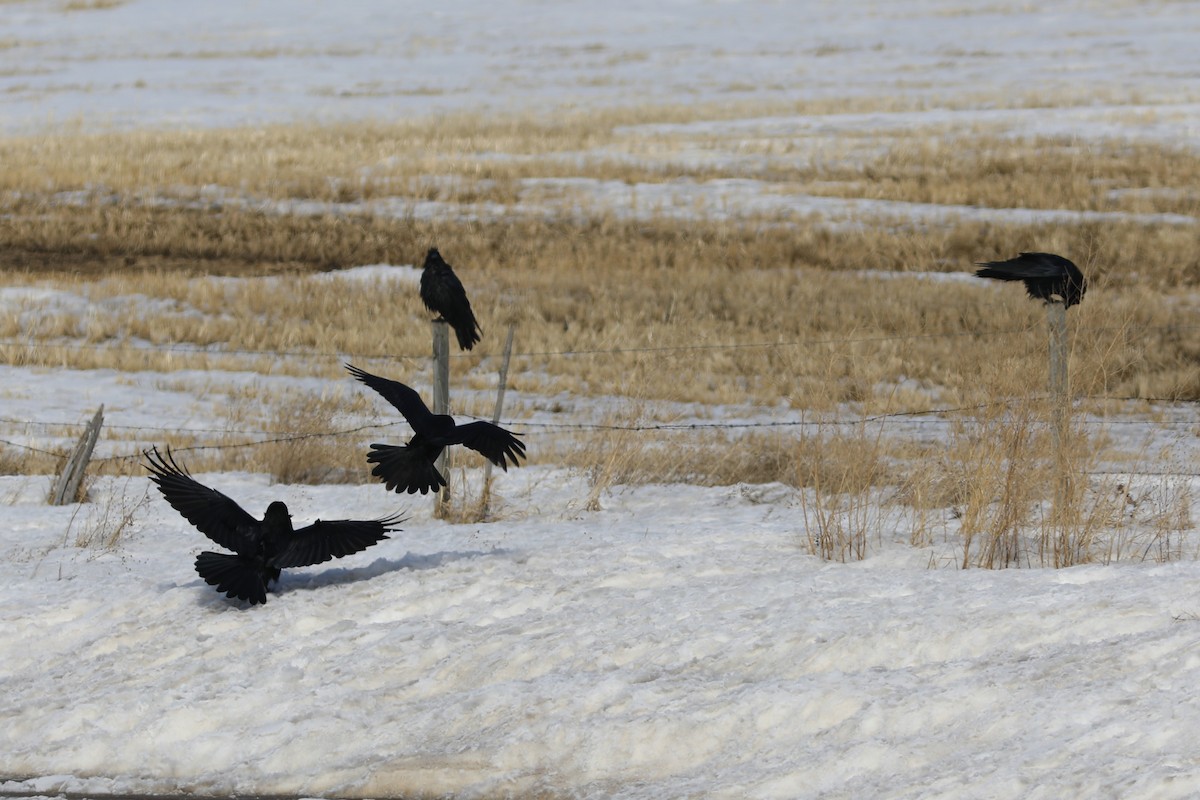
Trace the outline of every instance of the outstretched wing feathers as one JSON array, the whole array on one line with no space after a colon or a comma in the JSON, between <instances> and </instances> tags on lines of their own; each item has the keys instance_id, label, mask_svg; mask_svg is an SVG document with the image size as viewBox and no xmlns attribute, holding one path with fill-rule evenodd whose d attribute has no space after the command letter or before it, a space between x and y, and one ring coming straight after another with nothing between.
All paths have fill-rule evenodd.
<instances>
[{"instance_id":1,"label":"outstretched wing feathers","mask_svg":"<svg viewBox=\"0 0 1200 800\"><path fill-rule=\"evenodd\" d=\"M431 455L425 448L415 448L410 445L399 446L377 443L371 445L367 460L374 465L372 473L384 483L387 489L398 493L425 494L431 491L437 491L446 484L446 480L437 470L434 462L436 454Z\"/></svg>"},{"instance_id":2,"label":"outstretched wing feathers","mask_svg":"<svg viewBox=\"0 0 1200 800\"><path fill-rule=\"evenodd\" d=\"M518 466L518 457L525 457L525 445L516 435L498 426L486 421L479 421L457 426L452 435L452 443L459 443L481 454L490 461L506 471L509 460L513 466Z\"/></svg>"},{"instance_id":3,"label":"outstretched wing feathers","mask_svg":"<svg viewBox=\"0 0 1200 800\"><path fill-rule=\"evenodd\" d=\"M347 363L346 368L359 380L374 389L403 413L415 432L411 440L403 446L372 444L367 461L375 465L371 472L383 481L389 490L412 493L436 491L447 483L436 469L435 461L446 446L461 444L481 454L495 465L506 471L509 465L519 466L519 460L526 457L526 446L517 435L486 420L457 425L449 415L433 415L414 390L400 383L376 376Z\"/></svg>"},{"instance_id":4,"label":"outstretched wing feathers","mask_svg":"<svg viewBox=\"0 0 1200 800\"><path fill-rule=\"evenodd\" d=\"M984 262L977 262L976 266L983 267L977 272L977 276L1004 280L1022 280L1030 278L1055 278L1068 276L1070 262L1063 258L1052 254L1023 252L1018 257L1004 261Z\"/></svg>"},{"instance_id":5,"label":"outstretched wing feathers","mask_svg":"<svg viewBox=\"0 0 1200 800\"><path fill-rule=\"evenodd\" d=\"M155 448L144 452L147 469L166 500L192 524L217 544L234 551L237 555L202 552L195 561L195 569L205 581L229 597L236 597L253 605L266 602L266 588L271 581L278 579L281 569L314 565L361 551L387 538L403 520L399 514L372 520L319 520L308 526L293 531L286 507L281 501L271 503L262 522L258 521L222 493L198 483L174 459L169 448L165 457Z\"/></svg>"},{"instance_id":6,"label":"outstretched wing feathers","mask_svg":"<svg viewBox=\"0 0 1200 800\"><path fill-rule=\"evenodd\" d=\"M405 385L367 372L350 364L346 364L346 369L357 379L377 392L403 415L415 433L429 432L434 416L416 391Z\"/></svg>"},{"instance_id":7,"label":"outstretched wing feathers","mask_svg":"<svg viewBox=\"0 0 1200 800\"><path fill-rule=\"evenodd\" d=\"M176 463L168 448L165 458L156 448L144 452L152 481L157 484L165 499L187 520L216 544L239 553L254 548L261 524L234 501L220 492L202 485Z\"/></svg>"},{"instance_id":8,"label":"outstretched wing feathers","mask_svg":"<svg viewBox=\"0 0 1200 800\"><path fill-rule=\"evenodd\" d=\"M398 514L376 520L366 521L346 520L324 521L318 520L311 525L296 530L289 541L270 561L271 567L282 568L310 566L359 552L387 538L387 533L397 530L395 526L404 520Z\"/></svg>"}]
</instances>

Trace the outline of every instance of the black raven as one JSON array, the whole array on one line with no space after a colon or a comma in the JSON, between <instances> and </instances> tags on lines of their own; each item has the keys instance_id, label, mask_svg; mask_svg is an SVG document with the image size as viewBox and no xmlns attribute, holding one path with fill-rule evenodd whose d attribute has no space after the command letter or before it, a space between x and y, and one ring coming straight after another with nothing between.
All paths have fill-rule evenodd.
<instances>
[{"instance_id":1,"label":"black raven","mask_svg":"<svg viewBox=\"0 0 1200 800\"><path fill-rule=\"evenodd\" d=\"M165 459L156 447L144 452L152 479L172 507L216 544L234 551L233 555L207 551L200 553L195 562L195 569L204 580L228 597L243 600L252 605L266 602L266 590L269 583L278 579L282 568L309 566L358 552L388 537L402 519L395 515L371 521L317 521L309 526L294 531L286 504L279 501L270 502L260 523L227 496L198 482L176 463L168 448Z\"/></svg>"},{"instance_id":2,"label":"black raven","mask_svg":"<svg viewBox=\"0 0 1200 800\"><path fill-rule=\"evenodd\" d=\"M1080 303L1086 290L1086 280L1076 265L1066 258L1054 254L1034 252L1023 252L1017 257L1005 261L977 262L976 266L983 267L975 273L979 277L1010 281L1024 281L1029 296L1050 303L1060 298L1067 308Z\"/></svg>"},{"instance_id":3,"label":"black raven","mask_svg":"<svg viewBox=\"0 0 1200 800\"><path fill-rule=\"evenodd\" d=\"M450 265L444 261L436 248L431 248L427 253L420 280L419 295L425 306L450 325L454 330L461 349L469 351L479 341L482 332L474 315L462 284Z\"/></svg>"},{"instance_id":4,"label":"black raven","mask_svg":"<svg viewBox=\"0 0 1200 800\"><path fill-rule=\"evenodd\" d=\"M525 445L516 435L485 420L457 425L450 415L435 415L428 408L415 390L403 384L368 373L348 363L345 367L353 376L374 390L401 412L415 433L405 446L372 443L367 461L376 464L371 473L383 481L390 491L426 494L447 484L434 463L446 446L461 444L480 453L497 466L507 471L508 461L519 467L518 457L525 457Z\"/></svg>"}]
</instances>

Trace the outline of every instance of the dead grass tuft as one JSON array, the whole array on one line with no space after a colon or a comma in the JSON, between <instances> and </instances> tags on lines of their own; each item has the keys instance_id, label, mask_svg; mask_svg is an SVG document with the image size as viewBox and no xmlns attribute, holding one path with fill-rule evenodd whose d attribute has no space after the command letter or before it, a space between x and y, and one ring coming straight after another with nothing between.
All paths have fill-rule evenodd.
<instances>
[{"instance_id":1,"label":"dead grass tuft","mask_svg":"<svg viewBox=\"0 0 1200 800\"><path fill-rule=\"evenodd\" d=\"M39 461L34 452L26 449L3 444L0 444L0 475L10 475L33 474L40 472L49 472L53 467L53 460L48 455L39 460L43 463L35 465L34 461Z\"/></svg>"},{"instance_id":2,"label":"dead grass tuft","mask_svg":"<svg viewBox=\"0 0 1200 800\"><path fill-rule=\"evenodd\" d=\"M843 562L867 558L870 535L879 533L881 507L872 489L894 482L884 461L882 429L876 427L873 431L865 424L860 423L848 429L840 427L816 440L816 448L799 462L806 480L803 485L812 488L801 493L801 505L809 551L824 560Z\"/></svg>"},{"instance_id":3,"label":"dead grass tuft","mask_svg":"<svg viewBox=\"0 0 1200 800\"><path fill-rule=\"evenodd\" d=\"M255 470L268 472L279 484L297 484L364 483L370 479L366 451L354 437L331 436L330 432L340 429L339 419L347 405L347 398L342 390L321 394L300 394L277 405L266 429L276 437L262 447L254 448L251 463Z\"/></svg>"},{"instance_id":4,"label":"dead grass tuft","mask_svg":"<svg viewBox=\"0 0 1200 800\"><path fill-rule=\"evenodd\" d=\"M89 514L75 540L75 546L82 548L98 548L108 550L116 548L122 537L129 529L138 515L149 503L149 483L137 481L142 490L140 494L131 490L129 478L114 483L110 492L103 502L92 504Z\"/></svg>"},{"instance_id":5,"label":"dead grass tuft","mask_svg":"<svg viewBox=\"0 0 1200 800\"><path fill-rule=\"evenodd\" d=\"M685 431L638 430L628 416L612 417L605 428L584 436L577 448L564 456L564 462L586 472L591 490L584 507L597 511L601 495L616 485L663 484L682 483L705 486L779 483L798 488L813 488L827 495L859 495L889 480L884 439L866 438L860 425L851 432L833 428L811 435Z\"/></svg>"}]
</instances>

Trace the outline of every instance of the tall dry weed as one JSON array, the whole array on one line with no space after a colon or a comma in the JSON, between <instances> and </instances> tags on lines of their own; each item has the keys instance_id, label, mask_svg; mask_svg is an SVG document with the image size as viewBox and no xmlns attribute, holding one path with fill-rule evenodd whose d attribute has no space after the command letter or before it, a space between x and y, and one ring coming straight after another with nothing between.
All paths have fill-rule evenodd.
<instances>
[{"instance_id":1,"label":"tall dry weed","mask_svg":"<svg viewBox=\"0 0 1200 800\"><path fill-rule=\"evenodd\" d=\"M137 517L149 504L149 482L126 479L113 479L109 492L102 501L93 504L75 539L75 546L82 548L96 548L110 550L117 547L125 533L130 530ZM133 488L130 483L135 484L142 491Z\"/></svg>"},{"instance_id":2,"label":"tall dry weed","mask_svg":"<svg viewBox=\"0 0 1200 800\"><path fill-rule=\"evenodd\" d=\"M809 551L825 560L843 562L867 558L870 535L880 533L881 505L873 489L889 482L889 476L883 456L882 429L861 423L847 429L841 427L817 434L798 454L796 467L800 485L807 487L799 494Z\"/></svg>"},{"instance_id":3,"label":"tall dry weed","mask_svg":"<svg viewBox=\"0 0 1200 800\"><path fill-rule=\"evenodd\" d=\"M9 445L0 444L0 475L13 475L28 474L31 451Z\"/></svg>"},{"instance_id":4,"label":"tall dry weed","mask_svg":"<svg viewBox=\"0 0 1200 800\"><path fill-rule=\"evenodd\" d=\"M342 391L332 391L328 393L301 393L278 405L267 425L270 441L253 451L253 463L255 468L269 473L277 483L287 484L363 483L370 479L366 451L357 438L338 434L343 428L339 418L346 400Z\"/></svg>"},{"instance_id":5,"label":"tall dry weed","mask_svg":"<svg viewBox=\"0 0 1200 800\"><path fill-rule=\"evenodd\" d=\"M1121 560L1144 560L1165 562L1196 555L1196 546L1188 534L1195 527L1192 518L1193 478L1187 475L1169 474L1138 476L1134 474L1103 474L1092 480L1087 497L1082 524L1086 530L1094 530L1095 560L1106 564Z\"/></svg>"}]
</instances>

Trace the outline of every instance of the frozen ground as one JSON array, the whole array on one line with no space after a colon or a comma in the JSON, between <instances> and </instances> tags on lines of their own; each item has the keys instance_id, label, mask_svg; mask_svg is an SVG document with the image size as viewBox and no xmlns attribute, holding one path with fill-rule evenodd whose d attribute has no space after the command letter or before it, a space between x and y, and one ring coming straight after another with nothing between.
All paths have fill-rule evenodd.
<instances>
[{"instance_id":1,"label":"frozen ground","mask_svg":"<svg viewBox=\"0 0 1200 800\"><path fill-rule=\"evenodd\" d=\"M210 546L140 478L101 478L85 506L46 507L47 476L0 477L0 719L0 793L294 793L299 795L854 798L1182 798L1200 795L1200 704L1193 689L1200 678L1200 566L1192 533L1174 541L1175 562L1140 559L1068 569L957 570L957 521L947 509L930 520L931 545L910 546L913 519L888 503L871 508L870 558L855 564L825 563L810 555L801 496L784 486L615 488L589 511L584 477L537 465L498 476L498 521L473 526L432 520L428 502L389 495L379 486L272 486L265 476L227 472L199 476L259 515L270 500L285 499L298 520L381 515L407 506L412 517L393 539L337 563L288 572L266 606L241 610L203 584L190 567L195 553ZM456 110L551 113L576 106L872 97L879 113L703 122L670 133L695 142L670 156L695 161L740 159L739 143L763 137L800 141L799 152L869 152L878 141L846 144L856 132L912 129L1155 139L1188 146L1200 128L1194 55L1200 12L1182 2L863 2L477 3L355 3L12 0L0 3L0 129L12 135L64 127L215 126L273 121L383 119ZM163 375L0 366L0 439L59 449L103 401L111 428L148 446L166 429L227 430L226 390L256 380L306 387L309 379L192 371ZM581 182L532 184L529 213L570 213L575 202L734 215L753 202L842 221L864 210L772 196L750 182L652 188ZM1103 423L1156 474L1124 476L1139 504L1124 523L1133 539L1150 531L1144 508L1175 502L1196 519L1194 409L1185 406ZM28 313L90 307L86 295L9 287L0 302ZM778 420L774 408L672 409L676 419ZM529 424L531 449L554 436L535 398L513 397L514 419ZM933 220L976 211L933 207L868 210ZM569 404L573 422L595 421L605 400ZM79 546L129 519L117 547ZM1007 100L1040 96L1059 109L1009 109ZM888 112L891 97L927 102L926 111ZM925 437L945 422L909 421ZM625 131L631 139L663 133L647 127ZM106 439L102 455L129 445ZM364 275L401 275L380 265Z\"/></svg>"}]
</instances>

